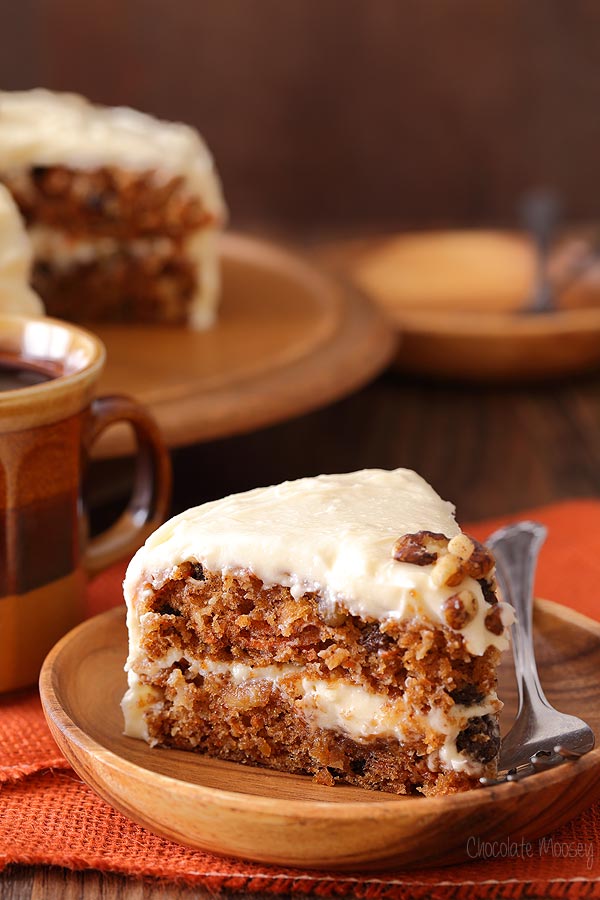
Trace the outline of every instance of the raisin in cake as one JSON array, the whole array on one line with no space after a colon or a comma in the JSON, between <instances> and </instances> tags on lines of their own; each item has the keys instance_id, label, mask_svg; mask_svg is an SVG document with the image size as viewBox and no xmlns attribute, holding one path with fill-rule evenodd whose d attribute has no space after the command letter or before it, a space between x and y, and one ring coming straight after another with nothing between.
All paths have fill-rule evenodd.
<instances>
[{"instance_id":1,"label":"raisin in cake","mask_svg":"<svg viewBox=\"0 0 600 900\"><path fill-rule=\"evenodd\" d=\"M40 299L29 285L32 258L31 247L19 212L8 190L0 184L0 313L38 316L43 313L43 307Z\"/></svg>"},{"instance_id":2,"label":"raisin in cake","mask_svg":"<svg viewBox=\"0 0 600 900\"><path fill-rule=\"evenodd\" d=\"M125 581L129 636L128 689L123 705L127 734L157 745L194 750L227 760L312 775L327 785L337 780L371 789L402 793L443 794L476 786L480 776L494 773L499 747L496 665L508 642L506 632L512 611L496 600L492 555L458 528L451 508L416 472L400 469L393 471L373 470L308 478L232 496L187 511L160 527L131 561Z\"/></svg>"},{"instance_id":3,"label":"raisin in cake","mask_svg":"<svg viewBox=\"0 0 600 900\"><path fill-rule=\"evenodd\" d=\"M96 107L80 96L39 90L0 93L0 179L10 190L24 216L34 250L33 287L40 293L49 314L75 321L121 321L158 322L204 328L214 321L218 292L217 232L225 214L221 192L210 154L197 132L184 124L163 122L131 109Z\"/></svg>"}]
</instances>

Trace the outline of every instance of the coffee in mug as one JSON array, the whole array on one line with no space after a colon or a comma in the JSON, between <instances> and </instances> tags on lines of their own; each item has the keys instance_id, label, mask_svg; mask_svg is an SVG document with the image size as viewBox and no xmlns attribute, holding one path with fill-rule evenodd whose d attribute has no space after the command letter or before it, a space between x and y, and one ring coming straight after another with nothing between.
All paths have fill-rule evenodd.
<instances>
[{"instance_id":1,"label":"coffee in mug","mask_svg":"<svg viewBox=\"0 0 600 900\"><path fill-rule=\"evenodd\" d=\"M0 355L0 392L31 386L50 380L54 377L58 377L59 373L43 363L28 365L17 359Z\"/></svg>"}]
</instances>

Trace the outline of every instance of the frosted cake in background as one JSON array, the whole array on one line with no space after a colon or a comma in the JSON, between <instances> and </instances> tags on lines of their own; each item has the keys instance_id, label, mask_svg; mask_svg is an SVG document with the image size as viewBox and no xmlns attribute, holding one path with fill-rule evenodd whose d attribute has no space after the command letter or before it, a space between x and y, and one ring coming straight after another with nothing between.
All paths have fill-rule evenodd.
<instances>
[{"instance_id":1,"label":"frosted cake in background","mask_svg":"<svg viewBox=\"0 0 600 900\"><path fill-rule=\"evenodd\" d=\"M26 316L43 314L43 306L39 297L32 289L29 284L31 273L32 253L31 246L18 210L8 190L0 184L0 313L18 314Z\"/></svg>"},{"instance_id":2,"label":"frosted cake in background","mask_svg":"<svg viewBox=\"0 0 600 900\"><path fill-rule=\"evenodd\" d=\"M496 694L496 665L508 642L506 627L512 620L512 610L496 600L493 559L487 550L459 530L451 508L416 472L400 469L393 471L374 470L309 478L232 496L191 509L166 523L152 535L130 563L124 586L129 634L128 691L123 701L126 733L155 745L194 750L223 759L315 776L322 784L344 783L396 793L444 794L476 787L479 777L495 773L499 748L498 714L502 705Z\"/></svg>"},{"instance_id":3,"label":"frosted cake in background","mask_svg":"<svg viewBox=\"0 0 600 900\"><path fill-rule=\"evenodd\" d=\"M218 300L219 278L216 238L226 212L211 155L197 132L184 124L163 122L131 109L96 107L80 96L39 90L0 93L0 179L11 192L26 222L34 252L32 285L40 293L49 314L74 321L156 322L205 328L214 322Z\"/></svg>"}]
</instances>

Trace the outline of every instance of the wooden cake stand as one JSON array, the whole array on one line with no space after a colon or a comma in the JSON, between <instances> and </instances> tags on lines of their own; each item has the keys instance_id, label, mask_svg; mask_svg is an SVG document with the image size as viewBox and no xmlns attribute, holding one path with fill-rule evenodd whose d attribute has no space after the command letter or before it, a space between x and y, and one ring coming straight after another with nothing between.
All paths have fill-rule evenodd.
<instances>
[{"instance_id":1,"label":"wooden cake stand","mask_svg":"<svg viewBox=\"0 0 600 900\"><path fill-rule=\"evenodd\" d=\"M357 290L325 274L300 257L269 242L235 234L222 236L222 298L217 325L204 333L176 327L109 325L93 326L107 347L107 366L99 387L99 393L127 393L148 407L155 417L169 446L174 447L247 432L316 409L353 392L379 373L392 360L397 340L384 315L366 301ZM133 450L133 439L126 427L116 426L99 440L98 455L108 457L126 455Z\"/></svg>"}]
</instances>

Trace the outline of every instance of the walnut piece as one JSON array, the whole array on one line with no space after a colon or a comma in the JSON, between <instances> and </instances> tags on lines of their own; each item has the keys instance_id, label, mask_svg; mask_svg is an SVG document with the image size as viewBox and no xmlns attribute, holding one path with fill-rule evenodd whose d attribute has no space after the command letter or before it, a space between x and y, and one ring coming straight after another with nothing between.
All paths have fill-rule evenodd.
<instances>
[{"instance_id":1,"label":"walnut piece","mask_svg":"<svg viewBox=\"0 0 600 900\"><path fill-rule=\"evenodd\" d=\"M478 607L477 599L471 591L465 589L447 598L442 605L442 611L446 622L453 630L461 630L475 617Z\"/></svg>"},{"instance_id":2,"label":"walnut piece","mask_svg":"<svg viewBox=\"0 0 600 900\"><path fill-rule=\"evenodd\" d=\"M493 570L495 563L494 557L486 547L468 535L461 533L453 538L448 545L448 551L459 558L463 564L465 574L477 580L487 577Z\"/></svg>"},{"instance_id":3,"label":"walnut piece","mask_svg":"<svg viewBox=\"0 0 600 900\"><path fill-rule=\"evenodd\" d=\"M504 630L504 625L502 619L501 609L499 605L495 605L486 615L485 620L485 626L487 630L496 635L501 635Z\"/></svg>"},{"instance_id":4,"label":"walnut piece","mask_svg":"<svg viewBox=\"0 0 600 900\"><path fill-rule=\"evenodd\" d=\"M484 545L462 532L450 539L441 534L428 531L422 531L401 536L394 545L393 558L398 561L423 566L433 565L431 576L433 583L438 587L458 587L467 576L479 582L488 603L497 602L494 592L495 586L494 575L495 561L493 555Z\"/></svg>"},{"instance_id":5,"label":"walnut piece","mask_svg":"<svg viewBox=\"0 0 600 900\"><path fill-rule=\"evenodd\" d=\"M445 553L448 545L448 538L442 534L428 531L422 531L411 534L402 535L395 543L392 556L395 560L420 566L430 565L436 561L441 553Z\"/></svg>"},{"instance_id":6,"label":"walnut piece","mask_svg":"<svg viewBox=\"0 0 600 900\"><path fill-rule=\"evenodd\" d=\"M462 565L458 557L448 553L440 556L434 566L431 577L434 584L438 587L448 586L453 587L458 586L464 579L464 573Z\"/></svg>"},{"instance_id":7,"label":"walnut piece","mask_svg":"<svg viewBox=\"0 0 600 900\"><path fill-rule=\"evenodd\" d=\"M465 561L469 559L473 553L475 548L475 542L466 534L461 532L450 540L448 544L448 551L462 560Z\"/></svg>"}]
</instances>

